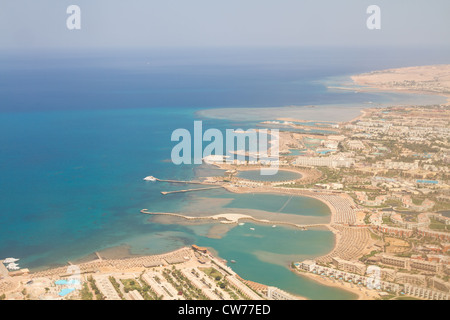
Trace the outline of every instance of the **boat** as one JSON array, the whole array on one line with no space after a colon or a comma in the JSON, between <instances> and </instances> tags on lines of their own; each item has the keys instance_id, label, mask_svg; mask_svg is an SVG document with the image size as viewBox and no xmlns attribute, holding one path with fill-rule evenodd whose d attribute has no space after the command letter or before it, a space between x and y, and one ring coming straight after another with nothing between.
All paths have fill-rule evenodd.
<instances>
[{"instance_id":1,"label":"boat","mask_svg":"<svg viewBox=\"0 0 450 320\"><path fill-rule=\"evenodd\" d=\"M250 228L250 230L254 231L256 229L254 228Z\"/></svg>"},{"instance_id":2,"label":"boat","mask_svg":"<svg viewBox=\"0 0 450 320\"><path fill-rule=\"evenodd\" d=\"M3 260L3 263L6 264L13 263L17 261L19 261L19 259L13 258L5 258L7 259Z\"/></svg>"},{"instance_id":3,"label":"boat","mask_svg":"<svg viewBox=\"0 0 450 320\"><path fill-rule=\"evenodd\" d=\"M243 226L245 224L243 223L239 223L239 226Z\"/></svg>"},{"instance_id":4,"label":"boat","mask_svg":"<svg viewBox=\"0 0 450 320\"><path fill-rule=\"evenodd\" d=\"M152 176L148 176L146 177L142 180L148 181L152 181L152 182L156 181L156 178Z\"/></svg>"},{"instance_id":5,"label":"boat","mask_svg":"<svg viewBox=\"0 0 450 320\"><path fill-rule=\"evenodd\" d=\"M275 228L276 226L277 225L273 225L272 228Z\"/></svg>"},{"instance_id":6,"label":"boat","mask_svg":"<svg viewBox=\"0 0 450 320\"><path fill-rule=\"evenodd\" d=\"M235 260L231 260L231 263L236 263L236 261Z\"/></svg>"}]
</instances>

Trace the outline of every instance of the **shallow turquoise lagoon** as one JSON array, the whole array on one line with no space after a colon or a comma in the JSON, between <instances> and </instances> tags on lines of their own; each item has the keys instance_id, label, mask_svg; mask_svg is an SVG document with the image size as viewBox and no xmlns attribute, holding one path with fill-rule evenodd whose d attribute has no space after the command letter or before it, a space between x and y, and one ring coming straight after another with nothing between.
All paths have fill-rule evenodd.
<instances>
[{"instance_id":1,"label":"shallow turquoise lagoon","mask_svg":"<svg viewBox=\"0 0 450 320\"><path fill-rule=\"evenodd\" d=\"M333 247L334 240L332 232L321 230L314 230L302 231L295 229L278 226L274 228L270 226L247 223L230 230L222 239L212 239L202 236L197 239L197 244L201 246L212 247L220 257L229 261L233 260L237 261L229 266L241 276L246 279L264 284L278 287L291 293L313 299L355 299L355 294L335 288L324 286L291 271L289 267L292 262L301 261L309 258L328 253Z\"/></svg>"}]
</instances>

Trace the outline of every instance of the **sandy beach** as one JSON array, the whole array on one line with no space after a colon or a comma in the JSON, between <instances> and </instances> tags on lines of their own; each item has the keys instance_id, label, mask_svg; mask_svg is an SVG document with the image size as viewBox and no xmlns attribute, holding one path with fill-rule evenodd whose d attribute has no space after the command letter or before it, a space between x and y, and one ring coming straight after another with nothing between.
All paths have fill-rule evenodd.
<instances>
[{"instance_id":1,"label":"sandy beach","mask_svg":"<svg viewBox=\"0 0 450 320\"><path fill-rule=\"evenodd\" d=\"M372 300L379 299L379 296L377 292L372 290L368 290L364 287L360 287L350 283L342 281L333 280L327 277L318 275L311 273L293 271L297 274L302 277L306 277L326 286L333 287L345 290L357 295L357 300Z\"/></svg>"}]
</instances>

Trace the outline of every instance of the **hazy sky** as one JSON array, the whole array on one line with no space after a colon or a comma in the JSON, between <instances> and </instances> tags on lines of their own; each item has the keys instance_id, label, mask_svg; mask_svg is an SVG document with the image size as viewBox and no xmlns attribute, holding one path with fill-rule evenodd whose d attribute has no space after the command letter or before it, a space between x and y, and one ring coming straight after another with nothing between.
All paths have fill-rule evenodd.
<instances>
[{"instance_id":1,"label":"hazy sky","mask_svg":"<svg viewBox=\"0 0 450 320\"><path fill-rule=\"evenodd\" d=\"M342 45L346 46L363 45L450 45L450 0L444 0L240 0L45 0L0 0L0 49L17 49L83 47L95 48L112 47L206 46L265 46ZM68 30L66 26L67 8L71 3L81 7L81 30ZM367 30L367 7L374 4L381 8L381 30Z\"/></svg>"}]
</instances>

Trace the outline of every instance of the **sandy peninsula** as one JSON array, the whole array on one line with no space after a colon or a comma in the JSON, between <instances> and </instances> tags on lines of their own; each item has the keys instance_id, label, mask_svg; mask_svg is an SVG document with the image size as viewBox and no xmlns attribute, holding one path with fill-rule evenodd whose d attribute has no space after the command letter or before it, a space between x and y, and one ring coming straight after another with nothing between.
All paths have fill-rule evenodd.
<instances>
[{"instance_id":1,"label":"sandy peninsula","mask_svg":"<svg viewBox=\"0 0 450 320\"><path fill-rule=\"evenodd\" d=\"M357 85L380 90L385 91L406 92L424 94L438 95L446 97L449 104L450 102L450 64L438 65L420 66L401 68L382 70L352 76L351 78Z\"/></svg>"}]
</instances>

